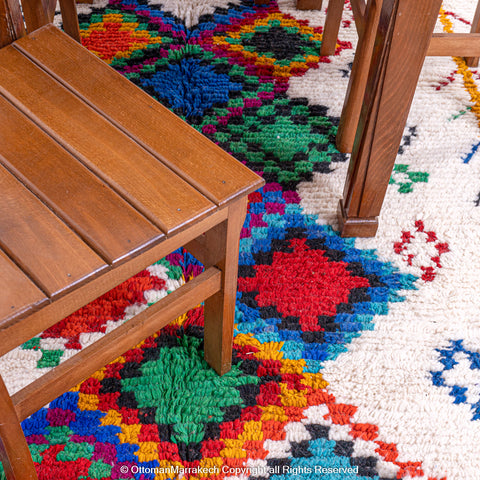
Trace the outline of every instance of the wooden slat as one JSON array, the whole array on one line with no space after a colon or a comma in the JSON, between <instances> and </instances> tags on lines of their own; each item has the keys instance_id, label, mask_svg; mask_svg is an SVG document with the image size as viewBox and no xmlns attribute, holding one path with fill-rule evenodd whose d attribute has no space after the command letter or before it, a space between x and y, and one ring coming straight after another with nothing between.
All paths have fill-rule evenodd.
<instances>
[{"instance_id":1,"label":"wooden slat","mask_svg":"<svg viewBox=\"0 0 480 480\"><path fill-rule=\"evenodd\" d=\"M0 147L0 162L5 165L60 216L98 253L109 263L113 265L146 248L163 237L160 231L61 147L57 144L3 98L0 93L0 135L2 139Z\"/></svg>"},{"instance_id":2,"label":"wooden slat","mask_svg":"<svg viewBox=\"0 0 480 480\"><path fill-rule=\"evenodd\" d=\"M217 268L212 267L207 270L141 313L75 355L12 396L12 400L19 418L23 420L40 408L83 380L97 370L118 357L134 345L161 329L183 313L194 307L220 290L222 274Z\"/></svg>"},{"instance_id":3,"label":"wooden slat","mask_svg":"<svg viewBox=\"0 0 480 480\"><path fill-rule=\"evenodd\" d=\"M0 48L11 43L20 37L26 34L21 11L20 6L17 0L0 0Z\"/></svg>"},{"instance_id":4,"label":"wooden slat","mask_svg":"<svg viewBox=\"0 0 480 480\"><path fill-rule=\"evenodd\" d=\"M320 10L322 7L322 0L297 0L296 7L299 10Z\"/></svg>"},{"instance_id":5,"label":"wooden slat","mask_svg":"<svg viewBox=\"0 0 480 480\"><path fill-rule=\"evenodd\" d=\"M15 47L29 55L45 68L63 79L70 87L94 104L107 116L115 121L153 151L157 152L162 161L176 171L217 204L221 205L236 197L262 187L263 181L255 174L149 96L85 49L81 49L73 40L53 26L47 26L14 43Z\"/></svg>"},{"instance_id":6,"label":"wooden slat","mask_svg":"<svg viewBox=\"0 0 480 480\"><path fill-rule=\"evenodd\" d=\"M17 322L13 320L0 320L0 356L45 330L83 306L89 303L168 254L224 221L227 217L228 208L222 208L189 228L155 245L141 254L118 266L106 272L37 311L33 312L29 317L28 322Z\"/></svg>"},{"instance_id":7,"label":"wooden slat","mask_svg":"<svg viewBox=\"0 0 480 480\"><path fill-rule=\"evenodd\" d=\"M91 278L108 266L89 248L36 197L11 175L2 165L0 171L0 190L2 197L0 204L0 246L35 282L48 296L54 299L87 279ZM0 135L0 144L5 140Z\"/></svg>"},{"instance_id":8,"label":"wooden slat","mask_svg":"<svg viewBox=\"0 0 480 480\"><path fill-rule=\"evenodd\" d=\"M37 308L49 302L44 293L38 289L34 283L0 250L0 319L7 320L14 317L20 318Z\"/></svg>"},{"instance_id":9,"label":"wooden slat","mask_svg":"<svg viewBox=\"0 0 480 480\"><path fill-rule=\"evenodd\" d=\"M473 57L480 56L480 33L434 33L431 40L427 53L428 56L464 56Z\"/></svg>"},{"instance_id":10,"label":"wooden slat","mask_svg":"<svg viewBox=\"0 0 480 480\"><path fill-rule=\"evenodd\" d=\"M23 14L25 19L25 23L27 28L27 32L32 32L37 29L43 26L53 19L53 16L49 19L47 15L47 4L52 3L51 0L46 1L38 0L21 0Z\"/></svg>"},{"instance_id":11,"label":"wooden slat","mask_svg":"<svg viewBox=\"0 0 480 480\"><path fill-rule=\"evenodd\" d=\"M141 147L86 104L37 67L23 55L11 47L6 47L0 53L0 91L24 110L68 149L75 152L86 165L166 233L170 234L207 214L217 207L213 203ZM81 46L74 43L76 49L83 50Z\"/></svg>"}]
</instances>

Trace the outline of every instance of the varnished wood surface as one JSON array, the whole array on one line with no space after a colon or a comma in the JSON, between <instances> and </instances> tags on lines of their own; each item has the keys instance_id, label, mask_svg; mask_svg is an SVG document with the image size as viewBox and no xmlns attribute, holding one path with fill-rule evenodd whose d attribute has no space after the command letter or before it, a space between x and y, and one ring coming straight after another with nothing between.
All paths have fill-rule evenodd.
<instances>
[{"instance_id":1,"label":"varnished wood surface","mask_svg":"<svg viewBox=\"0 0 480 480\"><path fill-rule=\"evenodd\" d=\"M320 55L333 55L335 52L337 43L337 39L340 25L343 12L344 2L343 0L329 0L321 46L320 51Z\"/></svg>"},{"instance_id":2,"label":"varnished wood surface","mask_svg":"<svg viewBox=\"0 0 480 480\"><path fill-rule=\"evenodd\" d=\"M25 34L25 29L21 12L20 6L17 0L5 0L0 3L0 48L11 43L18 38Z\"/></svg>"},{"instance_id":3,"label":"varnished wood surface","mask_svg":"<svg viewBox=\"0 0 480 480\"><path fill-rule=\"evenodd\" d=\"M341 152L348 153L352 151L357 128L364 99L367 77L369 73L374 41L378 23L378 14L382 4L382 0L352 0L351 4L359 39L358 45L355 53L354 62L342 113L337 138L337 147ZM468 66L477 66L480 53L480 1L478 1L475 16L472 23L471 33L434 33L431 38L426 56L464 56ZM321 53L325 55L333 54L332 46L337 38L340 24L340 18L336 10L340 4L344 4L343 0L330 0L322 43ZM334 12L330 11L333 6Z\"/></svg>"},{"instance_id":4,"label":"varnished wood surface","mask_svg":"<svg viewBox=\"0 0 480 480\"><path fill-rule=\"evenodd\" d=\"M37 480L36 472L32 458L14 407L3 380L0 375L0 459L8 480L12 479L17 480Z\"/></svg>"},{"instance_id":5,"label":"varnished wood surface","mask_svg":"<svg viewBox=\"0 0 480 480\"><path fill-rule=\"evenodd\" d=\"M477 34L480 33L480 0L479 0L477 4L476 10L474 16L471 26L471 33ZM477 68L479 64L480 52L470 57L466 56L465 60L468 66L473 68Z\"/></svg>"},{"instance_id":6,"label":"varnished wood surface","mask_svg":"<svg viewBox=\"0 0 480 480\"><path fill-rule=\"evenodd\" d=\"M339 151L346 153L352 151L362 107L364 103L364 98L371 62L373 51L381 9L378 1L370 1L368 2L364 16L364 26L362 30L362 35L356 50L349 82L341 115L336 140L336 144Z\"/></svg>"},{"instance_id":7,"label":"varnished wood surface","mask_svg":"<svg viewBox=\"0 0 480 480\"><path fill-rule=\"evenodd\" d=\"M61 11L62 21L62 27L65 32L72 38L78 42L81 43L80 29L78 21L76 8L76 4L75 0L59 0L60 7ZM89 0L89 1L85 3L93 3L93 0ZM55 4L56 6L56 0L51 0Z\"/></svg>"},{"instance_id":8,"label":"varnished wood surface","mask_svg":"<svg viewBox=\"0 0 480 480\"><path fill-rule=\"evenodd\" d=\"M26 27L28 32L32 32L37 29L41 27L51 20L49 17L46 5L49 1L51 4L51 0L22 0L22 9L25 21Z\"/></svg>"},{"instance_id":9,"label":"varnished wood surface","mask_svg":"<svg viewBox=\"0 0 480 480\"><path fill-rule=\"evenodd\" d=\"M228 208L223 208L187 229L152 246L140 255L134 257L97 277L69 293L44 306L30 314L27 321L19 321L17 317L6 319L0 319L0 355L2 355L53 325L78 309L99 297L121 283L178 248L190 242L226 220L228 213ZM216 252L211 254L217 256Z\"/></svg>"},{"instance_id":10,"label":"varnished wood surface","mask_svg":"<svg viewBox=\"0 0 480 480\"><path fill-rule=\"evenodd\" d=\"M52 23L55 15L55 12L57 4L57 0L40 0L43 5L46 15L46 20L48 23ZM68 0L69 2L74 0ZM64 21L63 17L61 21Z\"/></svg>"},{"instance_id":11,"label":"varnished wood surface","mask_svg":"<svg viewBox=\"0 0 480 480\"><path fill-rule=\"evenodd\" d=\"M75 95L58 80L49 75L11 45L0 50L0 162L5 196L11 197L2 203L3 228L0 232L0 245L48 296L54 299L107 268L122 262L159 242L167 235L171 235L208 215L219 207L189 183L190 171L176 173L94 109L90 103ZM241 188L232 196L249 193L263 182L260 178L248 170ZM188 141L193 130L181 121L175 135ZM28 212L28 218L13 219L9 217L12 203L19 203L21 214ZM195 157L197 168L206 178L212 174L199 166L205 159L201 150ZM223 152L220 158L240 167L233 175L247 169ZM111 68L101 62L95 67L111 72ZM83 52L83 48L73 42L69 46ZM168 140L173 150L178 142L171 141L173 137ZM217 157L211 160L223 167ZM148 107L143 116L147 117L151 111ZM140 90L128 82L128 88ZM168 114L161 125L172 117ZM39 261L33 261L39 252ZM36 243L37 235L43 240ZM199 134L207 144L211 143Z\"/></svg>"},{"instance_id":12,"label":"varnished wood surface","mask_svg":"<svg viewBox=\"0 0 480 480\"><path fill-rule=\"evenodd\" d=\"M98 256L36 197L10 174L4 167L0 167L0 190L2 197L0 204L0 246L35 282L50 298L55 298L99 273L108 266Z\"/></svg>"},{"instance_id":13,"label":"varnished wood surface","mask_svg":"<svg viewBox=\"0 0 480 480\"><path fill-rule=\"evenodd\" d=\"M145 250L210 215L228 199L244 196L261 185L263 181L256 175L210 142L149 97L147 102L140 90L54 27L48 26L34 33L33 45L45 44L56 52L55 42L70 52L63 55L68 59L87 54L94 71L91 78L106 72L107 78L112 72L124 93L140 96L140 103L133 107L139 118L149 118L153 110L158 109L154 131L144 134L161 137L170 120L176 121L176 133L164 141L169 148L161 155L151 152L137 141L137 135L129 134L107 115L101 113L69 84L70 73L62 68L69 79L64 81L39 62L35 63L13 44L0 50L0 163L5 180L13 190L11 196L19 195L23 212L34 208L38 220L30 223L23 219L14 229L6 228L0 241L5 251L31 278L43 292L53 299L66 294L70 289ZM207 147L189 153L196 166L186 163L171 168L170 162L160 160L165 154L169 158L176 157L177 148L196 141ZM216 194L206 190L212 185L214 189L220 184L229 191L229 196L219 200L217 205L207 197L215 198ZM38 234L44 239L41 261L34 262L34 240ZM191 177L199 174L206 181L200 192ZM218 170L227 172L232 182L220 180ZM3 216L7 222L8 202L4 202ZM204 163L217 165L217 171L206 169ZM110 109L109 102L120 103L107 98L101 101ZM145 126L141 124L136 127L140 137ZM69 272L59 272L60 264ZM20 40L28 42L29 36ZM53 239L45 235L45 229Z\"/></svg>"},{"instance_id":14,"label":"varnished wood surface","mask_svg":"<svg viewBox=\"0 0 480 480\"><path fill-rule=\"evenodd\" d=\"M322 0L297 0L296 7L300 10L320 10L322 7Z\"/></svg>"},{"instance_id":15,"label":"varnished wood surface","mask_svg":"<svg viewBox=\"0 0 480 480\"><path fill-rule=\"evenodd\" d=\"M366 26L366 20L367 0L351 0L351 6L355 21L355 25L357 30L357 32L360 38L363 36ZM375 3L378 9L381 5L381 0L369 0L369 2Z\"/></svg>"},{"instance_id":16,"label":"varnished wood surface","mask_svg":"<svg viewBox=\"0 0 480 480\"><path fill-rule=\"evenodd\" d=\"M179 176L143 149L139 145L52 78L47 75L19 52L11 47L5 47L0 53L0 93L6 91L19 108L23 109L43 127L48 130L55 139L73 153L77 153L80 160L153 222L165 233L170 234L195 219L200 218L215 208L214 204ZM107 65L101 64L105 69L110 70ZM175 206L171 203L175 198Z\"/></svg>"},{"instance_id":17,"label":"varnished wood surface","mask_svg":"<svg viewBox=\"0 0 480 480\"><path fill-rule=\"evenodd\" d=\"M98 109L109 119L120 126L148 149L157 154L158 158L217 205L223 205L239 196L259 188L262 184L259 177L160 104L85 49L73 50L74 41L52 26L47 26L16 42L15 46L54 75L61 77L66 84ZM180 133L186 141L172 142Z\"/></svg>"},{"instance_id":18,"label":"varnished wood surface","mask_svg":"<svg viewBox=\"0 0 480 480\"><path fill-rule=\"evenodd\" d=\"M221 291L205 300L204 309L204 346L205 358L215 369L218 374L222 375L231 369L233 332L237 286L239 246L240 232L245 219L247 203L247 197L243 198L230 205L226 224L216 229L208 240L209 248L215 252L220 252L220 259L215 259L210 255L206 255L206 259L210 261L216 260L215 266L222 271L222 278Z\"/></svg>"},{"instance_id":19,"label":"varnished wood surface","mask_svg":"<svg viewBox=\"0 0 480 480\"><path fill-rule=\"evenodd\" d=\"M0 290L2 293L0 296L0 318L22 317L32 310L46 304L48 300L46 296L0 249Z\"/></svg>"},{"instance_id":20,"label":"varnished wood surface","mask_svg":"<svg viewBox=\"0 0 480 480\"><path fill-rule=\"evenodd\" d=\"M469 57L480 56L480 33L434 33L432 36L429 47L427 52L427 56L464 56Z\"/></svg>"},{"instance_id":21,"label":"varnished wood surface","mask_svg":"<svg viewBox=\"0 0 480 480\"><path fill-rule=\"evenodd\" d=\"M2 138L0 161L34 192L108 263L114 265L135 252L146 248L153 242L160 240L163 235L157 228L73 157L3 98L0 92L0 130ZM0 65L0 84L7 78ZM2 56L0 51L0 64Z\"/></svg>"},{"instance_id":22,"label":"varnished wood surface","mask_svg":"<svg viewBox=\"0 0 480 480\"><path fill-rule=\"evenodd\" d=\"M343 152L352 152L351 162L338 215L342 236L374 236L377 228L377 220L384 198L420 70L426 55L439 56L465 56L468 65L477 65L480 52L480 2L478 2L470 33L433 33L433 23L438 17L440 1L416 2L384 0L369 0L367 4L365 29L359 28L359 40L337 136L337 148ZM352 5L356 22L364 15L355 13L362 0L355 0Z\"/></svg>"}]
</instances>

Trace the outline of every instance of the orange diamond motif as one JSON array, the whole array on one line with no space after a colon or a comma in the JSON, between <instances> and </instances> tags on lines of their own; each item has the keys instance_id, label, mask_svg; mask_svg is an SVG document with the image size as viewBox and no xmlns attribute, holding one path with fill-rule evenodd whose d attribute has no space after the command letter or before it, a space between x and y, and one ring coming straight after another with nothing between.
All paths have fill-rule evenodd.
<instances>
[{"instance_id":1,"label":"orange diamond motif","mask_svg":"<svg viewBox=\"0 0 480 480\"><path fill-rule=\"evenodd\" d=\"M82 44L91 51L108 63L111 63L114 58L130 58L133 52L144 49L150 44L161 43L161 39L152 36L150 32L146 30L137 30L140 24L135 22L123 22L123 17L120 13L119 14L105 15L102 22L91 24L87 30L82 32Z\"/></svg>"}]
</instances>

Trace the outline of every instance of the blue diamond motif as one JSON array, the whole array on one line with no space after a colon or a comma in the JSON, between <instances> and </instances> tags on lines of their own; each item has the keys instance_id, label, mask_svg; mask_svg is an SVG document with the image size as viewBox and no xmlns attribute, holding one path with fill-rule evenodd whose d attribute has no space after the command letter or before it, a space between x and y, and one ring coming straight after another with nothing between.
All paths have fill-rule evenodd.
<instances>
[{"instance_id":1,"label":"blue diamond motif","mask_svg":"<svg viewBox=\"0 0 480 480\"><path fill-rule=\"evenodd\" d=\"M480 353L466 348L463 344L463 340L450 340L450 347L443 349L436 349L439 354L439 361L443 367L441 370L430 372L433 384L438 387L447 387L449 391L449 395L454 398L453 404L465 404L469 405L473 413L472 420L480 420ZM466 380L465 372L471 373Z\"/></svg>"},{"instance_id":2,"label":"blue diamond motif","mask_svg":"<svg viewBox=\"0 0 480 480\"><path fill-rule=\"evenodd\" d=\"M202 116L207 108L217 105L226 104L229 100L230 92L241 90L241 85L230 81L230 77L225 74L216 73L214 65L204 65L199 59L188 59L184 58L178 63L168 65L167 69L156 73L148 79L142 80L142 86L153 88L159 99L167 100L171 108L180 110L185 117Z\"/></svg>"}]
</instances>

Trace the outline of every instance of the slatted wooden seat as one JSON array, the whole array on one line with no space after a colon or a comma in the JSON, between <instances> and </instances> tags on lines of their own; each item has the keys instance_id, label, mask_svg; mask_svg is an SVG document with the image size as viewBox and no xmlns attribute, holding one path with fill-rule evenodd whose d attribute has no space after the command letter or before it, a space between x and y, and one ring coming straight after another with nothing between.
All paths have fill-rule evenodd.
<instances>
[{"instance_id":1,"label":"slatted wooden seat","mask_svg":"<svg viewBox=\"0 0 480 480\"><path fill-rule=\"evenodd\" d=\"M248 194L261 186L264 181L55 27L46 23L42 4L35 1L23 3L28 36L16 0L0 0L0 95L0 356L10 351L177 248L184 246L205 264L205 272L30 385L10 396L0 376L0 457L9 479L34 479L37 475L19 422L192 307L205 300L205 358L220 375L230 369L240 230L245 217ZM73 4L64 2L64 24L79 35Z\"/></svg>"}]
</instances>

